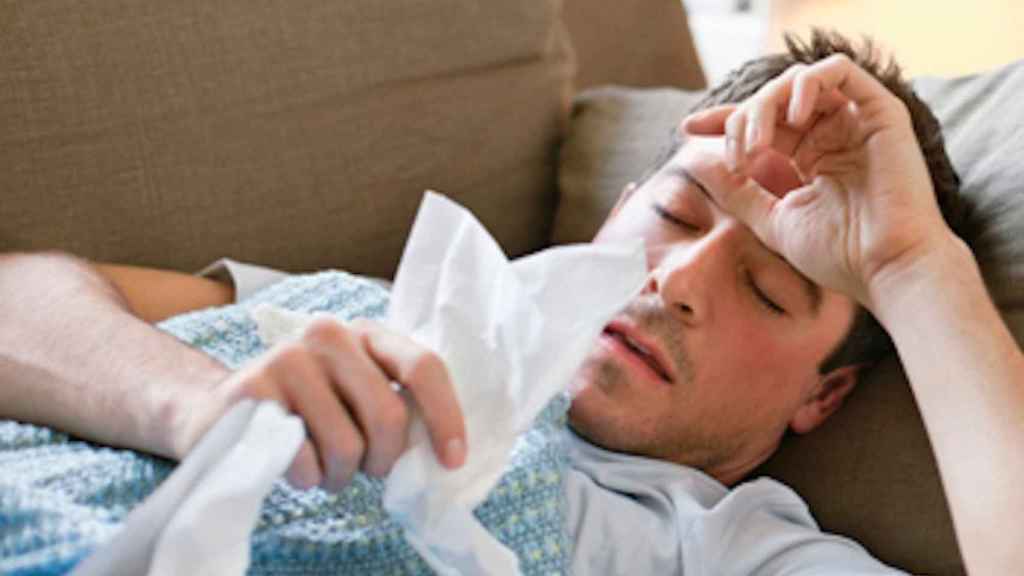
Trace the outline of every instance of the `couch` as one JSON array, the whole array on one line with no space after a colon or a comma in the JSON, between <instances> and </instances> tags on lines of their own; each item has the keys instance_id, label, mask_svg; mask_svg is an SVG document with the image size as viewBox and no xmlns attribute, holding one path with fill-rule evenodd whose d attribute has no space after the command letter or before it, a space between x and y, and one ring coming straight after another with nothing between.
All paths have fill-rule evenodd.
<instances>
[{"instance_id":1,"label":"couch","mask_svg":"<svg viewBox=\"0 0 1024 576\"><path fill-rule=\"evenodd\" d=\"M442 191L474 211L511 256L527 254L555 242L586 240L623 184L639 176L705 83L679 0L534 0L519 2L452 0L345 0L200 0L84 3L67 0L12 0L0 10L0 251L65 250L94 260L195 271L222 255L297 272L334 267L385 278L392 275L424 188ZM760 472L791 484L806 498L823 528L855 537L883 560L913 572L952 574L964 572L925 431L895 359L871 373L845 409L820 432L788 441ZM1024 108L1012 97L1024 80L1020 65L975 78L918 82L950 130L949 144L974 209L986 278L1019 338L1024 334L1024 244L1017 240L1024 218L1024 204L1016 183L1024 180L1024 168L998 159L1024 147ZM984 111L1013 108L1016 121L994 125L974 109L979 100Z\"/></svg>"}]
</instances>

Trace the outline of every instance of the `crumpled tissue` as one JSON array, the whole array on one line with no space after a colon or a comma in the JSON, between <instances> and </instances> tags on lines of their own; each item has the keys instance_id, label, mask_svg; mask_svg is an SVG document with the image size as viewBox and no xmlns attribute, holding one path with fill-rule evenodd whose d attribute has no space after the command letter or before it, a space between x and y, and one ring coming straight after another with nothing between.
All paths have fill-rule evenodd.
<instances>
[{"instance_id":1,"label":"crumpled tissue","mask_svg":"<svg viewBox=\"0 0 1024 576\"><path fill-rule=\"evenodd\" d=\"M236 404L218 421L159 488L125 518L123 527L112 541L81 562L73 572L73 576L103 576L118 574L161 576L219 576L244 574L250 559L250 535L256 524L262 502L298 452L305 435L302 420L286 413L276 402L245 400Z\"/></svg>"},{"instance_id":2,"label":"crumpled tissue","mask_svg":"<svg viewBox=\"0 0 1024 576\"><path fill-rule=\"evenodd\" d=\"M642 241L618 245L578 245L557 247L510 262L494 239L470 213L445 197L427 192L404 251L392 291L387 325L437 353L445 361L467 427L467 458L461 469L447 470L437 459L422 418L413 413L408 450L399 458L386 481L383 506L403 527L408 541L438 574L519 574L518 558L485 529L472 513L499 480L517 440L555 395L565 390L604 325L640 290L646 270ZM128 517L126 529L112 544L83 563L82 568L115 566L119 556L140 558L130 565L142 566L151 555L150 574L212 574L206 562L216 560L217 574L242 574L248 563L248 542L236 537L253 529L260 502L297 452L302 440L302 426L291 416L251 403L228 413L156 493ZM267 346L298 335L315 316L262 306L251 313ZM232 486L214 472L225 470L230 465L246 465L249 474L230 473L230 478L243 485ZM220 538L221 548L216 550L208 539L219 530L231 533ZM264 442L251 454L242 444ZM105 572L80 570L75 574L90 575ZM235 506L245 509L246 515L233 512ZM245 453L250 462L235 462Z\"/></svg>"}]
</instances>

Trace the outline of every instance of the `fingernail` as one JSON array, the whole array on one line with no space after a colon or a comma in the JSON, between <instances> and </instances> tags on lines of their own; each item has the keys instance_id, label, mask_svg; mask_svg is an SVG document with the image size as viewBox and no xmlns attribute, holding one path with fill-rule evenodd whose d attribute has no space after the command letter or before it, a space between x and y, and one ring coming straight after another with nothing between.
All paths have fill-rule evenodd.
<instances>
[{"instance_id":1,"label":"fingernail","mask_svg":"<svg viewBox=\"0 0 1024 576\"><path fill-rule=\"evenodd\" d=\"M737 154L736 148L737 148L735 139L731 137L726 137L726 160L728 168L732 171L735 171L737 166Z\"/></svg>"},{"instance_id":2,"label":"fingernail","mask_svg":"<svg viewBox=\"0 0 1024 576\"><path fill-rule=\"evenodd\" d=\"M754 148L757 144L759 136L759 127L755 124L748 124L748 130L747 139L745 143L745 149L748 154L752 152Z\"/></svg>"},{"instance_id":3,"label":"fingernail","mask_svg":"<svg viewBox=\"0 0 1024 576\"><path fill-rule=\"evenodd\" d=\"M796 126L797 104L797 100L794 99L790 101L787 111L787 122L791 125Z\"/></svg>"},{"instance_id":4,"label":"fingernail","mask_svg":"<svg viewBox=\"0 0 1024 576\"><path fill-rule=\"evenodd\" d=\"M445 453L445 458L448 468L457 468L463 465L466 455L466 446L464 441L459 438L453 438L447 442Z\"/></svg>"}]
</instances>

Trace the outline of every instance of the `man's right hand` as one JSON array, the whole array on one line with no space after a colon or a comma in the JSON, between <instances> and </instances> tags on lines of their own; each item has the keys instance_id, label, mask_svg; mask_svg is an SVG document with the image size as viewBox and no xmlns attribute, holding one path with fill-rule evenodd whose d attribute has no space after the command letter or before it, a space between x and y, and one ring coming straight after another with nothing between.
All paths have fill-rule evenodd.
<instances>
[{"instance_id":1,"label":"man's right hand","mask_svg":"<svg viewBox=\"0 0 1024 576\"><path fill-rule=\"evenodd\" d=\"M278 346L221 382L210 394L198 396L176 443L187 451L238 400L246 398L274 400L303 419L308 436L287 473L288 482L299 488L322 487L333 492L345 487L358 469L372 476L384 477L406 449L412 404L423 418L439 461L449 469L463 465L466 452L466 436L464 420L445 365L436 354L377 323L363 319L344 324L326 317L314 321L298 340Z\"/></svg>"},{"instance_id":2,"label":"man's right hand","mask_svg":"<svg viewBox=\"0 0 1024 576\"><path fill-rule=\"evenodd\" d=\"M748 225L764 243L816 283L848 294L876 313L876 287L883 278L915 266L918 261L958 243L943 220L907 107L889 89L842 53L807 66L795 65L742 103L711 108L688 117L681 127L689 134L726 137L726 159L732 170L706 170L698 175L721 206ZM765 189L746 173L758 155L770 148L793 161L805 183L780 198Z\"/></svg>"}]
</instances>

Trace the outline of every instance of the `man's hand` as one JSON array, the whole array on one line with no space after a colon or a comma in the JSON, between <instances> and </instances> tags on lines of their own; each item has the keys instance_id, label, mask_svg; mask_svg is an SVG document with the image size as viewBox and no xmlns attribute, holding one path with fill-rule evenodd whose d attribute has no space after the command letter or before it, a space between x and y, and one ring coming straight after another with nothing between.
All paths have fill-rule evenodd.
<instances>
[{"instance_id":1,"label":"man's hand","mask_svg":"<svg viewBox=\"0 0 1024 576\"><path fill-rule=\"evenodd\" d=\"M694 175L703 180L721 207L745 222L769 248L778 252L814 282L845 293L874 310L871 285L891 271L898 270L948 243L954 237L940 215L930 178L905 105L879 82L844 55L836 55L809 66L798 65L762 87L756 95L739 105L719 106L685 118L680 129L695 135L725 135L727 162L733 168ZM778 198L745 174L747 169L769 148L792 160L805 185Z\"/></svg>"},{"instance_id":2,"label":"man's hand","mask_svg":"<svg viewBox=\"0 0 1024 576\"><path fill-rule=\"evenodd\" d=\"M299 340L278 346L225 380L206 397L199 396L192 420L181 432L187 437L178 443L188 450L232 404L242 398L273 399L304 420L308 436L288 471L288 481L300 489L318 485L334 492L346 486L358 469L377 477L385 476L406 449L411 407L406 401L414 402L424 420L440 462L451 469L463 465L466 449L464 421L445 366L437 355L376 323L363 320L345 324L326 318L314 321ZM406 392L399 392L391 382L398 382Z\"/></svg>"}]
</instances>

